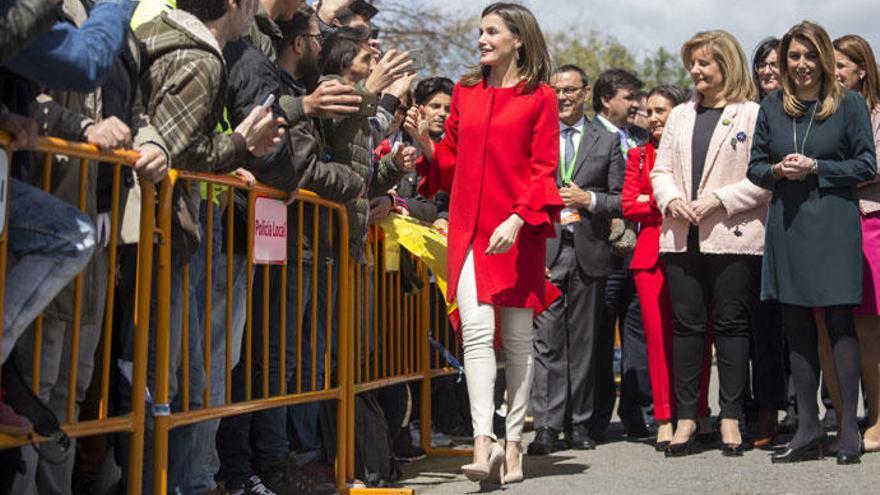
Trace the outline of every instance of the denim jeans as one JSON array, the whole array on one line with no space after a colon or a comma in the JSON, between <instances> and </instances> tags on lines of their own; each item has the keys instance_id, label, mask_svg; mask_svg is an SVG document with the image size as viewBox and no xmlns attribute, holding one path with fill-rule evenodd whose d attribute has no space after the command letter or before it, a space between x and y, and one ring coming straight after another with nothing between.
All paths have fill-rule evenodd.
<instances>
[{"instance_id":1,"label":"denim jeans","mask_svg":"<svg viewBox=\"0 0 880 495\"><path fill-rule=\"evenodd\" d=\"M214 221L213 278L211 324L210 408L226 404L226 342L227 274L228 259L226 253L221 253L222 224L219 211L215 208ZM198 487L201 491L213 489L216 485L213 477L220 469L220 461L215 441L221 420L212 420L197 424L196 445L200 447L193 457L195 464L191 473L193 487ZM232 261L233 270L232 295L232 312L230 366L233 370L239 361L246 316L247 259L244 253L234 253ZM200 314L205 315L204 298L200 297ZM204 277L198 282L198 287L204 287L206 281ZM204 256L205 250L204 244L200 251L200 256ZM203 288L199 294L204 294Z\"/></svg>"},{"instance_id":2,"label":"denim jeans","mask_svg":"<svg viewBox=\"0 0 880 495\"><path fill-rule=\"evenodd\" d=\"M92 222L82 213L68 204L42 191L13 178L10 187L10 202L7 220L9 250L17 260L6 273L6 289L4 295L2 362L6 361L20 336L43 309L87 264L96 247L96 233Z\"/></svg>"},{"instance_id":3,"label":"denim jeans","mask_svg":"<svg viewBox=\"0 0 880 495\"><path fill-rule=\"evenodd\" d=\"M320 455L322 445L317 424L319 405L311 404L302 411L289 411L305 407L277 408L223 419L217 437L223 473L228 487L238 487L253 473L252 464L259 469L267 469L285 462L290 455L291 446L288 440L288 417L301 447L297 459L301 462L300 452L308 448L306 455ZM296 261L292 261L288 268L286 359L285 373L290 393L296 390L295 378L298 358L302 360L303 391L310 390L311 374L310 334L311 323L310 314L312 287L312 265L308 261L302 264L302 289L303 315L296 314L297 296L299 292ZM277 396L280 384L280 328L279 324L281 267L270 267L269 347L269 381L270 395ZM262 388L262 324L264 316L262 312L262 272L254 282L253 363L252 388L254 397L260 397ZM323 386L326 308L326 281L328 265L335 265L331 257L328 262L318 264L318 289L317 354L320 358L316 364L316 381L318 388ZM245 368L242 362L233 371L233 401L244 400ZM302 321L304 336L302 344L302 356L297 356L296 335L298 319Z\"/></svg>"},{"instance_id":4,"label":"denim jeans","mask_svg":"<svg viewBox=\"0 0 880 495\"><path fill-rule=\"evenodd\" d=\"M157 409L179 411L183 403L178 395L182 359L183 287L183 262L176 258L174 247L172 246L170 277L170 306L169 343L168 396L171 404L155 404L156 394L155 369L156 357L157 311L158 307L156 296L157 272L153 274L153 293L151 308L147 374L147 395L145 408L146 418L145 425L142 493L153 493L153 484L154 413ZM169 453L167 487L171 493L188 483L189 474L185 471L188 461L184 461L198 447L193 427L181 427L170 430L168 448ZM130 411L131 405L132 354L134 349L135 331L131 318L118 328L122 356L116 364L122 379L118 380L119 406L121 414ZM199 273L190 266L189 302L191 310L186 316L189 320L189 355L191 360L201 346L202 338L201 325L194 302L195 281ZM129 435L123 434L117 437L121 446L116 458L123 470L123 487L126 483L125 476L127 472ZM203 387L200 391L198 372L194 378L191 372L190 381L190 406L200 407ZM158 258L158 245L153 254ZM158 260L153 265L158 268ZM134 262L130 260L121 263Z\"/></svg>"},{"instance_id":5,"label":"denim jeans","mask_svg":"<svg viewBox=\"0 0 880 495\"><path fill-rule=\"evenodd\" d=\"M313 270L313 263L303 263L303 283L302 348L301 365L302 372L301 391L311 391L311 353L307 351L311 345L311 324L312 284L317 282L316 345L315 382L317 389L324 387L324 380L326 341L326 325L328 298L327 276L329 271L333 283L329 295L331 308L335 308L336 304L338 264L334 255L323 256L317 267L317 281L312 280ZM304 465L320 457L324 449L319 426L320 403L308 403L287 407L287 414L289 430L296 441L297 464ZM331 336L331 360L335 353L336 345L337 321L334 317L332 321ZM288 302L288 314L296 314L296 296ZM295 375L293 380L289 380L289 393L296 392ZM291 359L289 351L288 362L296 362L295 353ZM294 335L292 342L296 343L295 336L296 325L292 327ZM335 366L336 362L331 362L331 366Z\"/></svg>"}]
</instances>

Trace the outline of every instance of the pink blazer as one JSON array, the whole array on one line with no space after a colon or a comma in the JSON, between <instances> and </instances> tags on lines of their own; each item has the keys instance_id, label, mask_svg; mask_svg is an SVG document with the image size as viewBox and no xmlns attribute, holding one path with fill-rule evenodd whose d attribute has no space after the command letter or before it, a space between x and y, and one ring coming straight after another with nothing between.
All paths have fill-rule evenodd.
<instances>
[{"instance_id":1,"label":"pink blazer","mask_svg":"<svg viewBox=\"0 0 880 495\"><path fill-rule=\"evenodd\" d=\"M721 201L722 207L710 214L698 226L701 252L716 254L742 254L763 255L765 221L771 193L751 183L746 176L759 105L753 102L730 104L726 107L712 136L702 176L696 198L712 193ZM692 196L692 139L696 116L697 101L690 101L673 108L667 121L651 178L655 199L664 217L660 241L660 252L686 252L689 222L665 217L668 203L678 197L688 202Z\"/></svg>"},{"instance_id":2,"label":"pink blazer","mask_svg":"<svg viewBox=\"0 0 880 495\"><path fill-rule=\"evenodd\" d=\"M880 174L873 182L869 182L859 188L860 207L862 214L866 215L880 211ZM878 161L880 161L880 109L874 109L871 114L872 127L875 146L877 149Z\"/></svg>"}]
</instances>

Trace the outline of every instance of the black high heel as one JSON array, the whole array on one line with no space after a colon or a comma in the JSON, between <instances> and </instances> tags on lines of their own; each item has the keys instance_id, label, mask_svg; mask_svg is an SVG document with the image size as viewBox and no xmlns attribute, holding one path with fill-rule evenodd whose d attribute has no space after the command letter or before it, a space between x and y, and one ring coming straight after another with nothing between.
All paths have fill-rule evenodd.
<instances>
[{"instance_id":1,"label":"black high heel","mask_svg":"<svg viewBox=\"0 0 880 495\"><path fill-rule=\"evenodd\" d=\"M836 456L838 466L839 465L852 465L861 463L861 453L855 454L849 454L841 452L838 452Z\"/></svg>"},{"instance_id":2,"label":"black high heel","mask_svg":"<svg viewBox=\"0 0 880 495\"><path fill-rule=\"evenodd\" d=\"M734 444L726 443L722 443L722 455L726 457L740 457L744 455L745 447L744 443Z\"/></svg>"},{"instance_id":3,"label":"black high heel","mask_svg":"<svg viewBox=\"0 0 880 495\"><path fill-rule=\"evenodd\" d=\"M807 460L819 460L824 459L826 448L826 437L824 433L801 447L795 448L788 447L781 451L771 455L771 462L775 464L800 462Z\"/></svg>"},{"instance_id":4,"label":"black high heel","mask_svg":"<svg viewBox=\"0 0 880 495\"><path fill-rule=\"evenodd\" d=\"M660 452L665 452L665 451L668 447L670 445L670 441L661 441L655 443L655 451Z\"/></svg>"},{"instance_id":5,"label":"black high heel","mask_svg":"<svg viewBox=\"0 0 880 495\"><path fill-rule=\"evenodd\" d=\"M687 442L676 444L670 443L665 450L665 457L681 457L691 455L693 452L693 445L698 435L693 433L689 438Z\"/></svg>"}]
</instances>

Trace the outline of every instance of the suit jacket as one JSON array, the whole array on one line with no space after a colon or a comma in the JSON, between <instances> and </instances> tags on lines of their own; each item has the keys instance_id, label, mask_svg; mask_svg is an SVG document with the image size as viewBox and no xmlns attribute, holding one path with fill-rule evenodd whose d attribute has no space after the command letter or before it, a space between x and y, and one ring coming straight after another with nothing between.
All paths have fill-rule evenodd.
<instances>
[{"instance_id":1,"label":"suit jacket","mask_svg":"<svg viewBox=\"0 0 880 495\"><path fill-rule=\"evenodd\" d=\"M577 155L572 181L586 191L593 191L596 201L593 212L580 209L581 221L574 225L574 242L579 267L588 277L606 277L611 273L613 260L608 239L610 231L610 218L621 216L621 192L623 184L625 164L620 148L618 136L607 131L600 123L593 121L585 125ZM547 249L547 266L552 267L555 263L561 250L561 237L562 225L556 224L557 236L548 240ZM563 186L557 172L557 186Z\"/></svg>"},{"instance_id":2,"label":"suit jacket","mask_svg":"<svg viewBox=\"0 0 880 495\"><path fill-rule=\"evenodd\" d=\"M656 204L650 180L650 173L654 165L656 154L654 145L649 143L641 147L633 148L628 154L624 184L622 194L622 208L624 218L639 224L639 229L637 241L630 263L630 270L651 270L656 266L659 260L659 245L660 231L663 220L662 215ZM638 196L646 194L649 198L648 202L638 202Z\"/></svg>"},{"instance_id":3,"label":"suit jacket","mask_svg":"<svg viewBox=\"0 0 880 495\"><path fill-rule=\"evenodd\" d=\"M726 106L711 139L697 197L712 193L721 201L722 207L709 214L698 226L701 252L715 254L739 254L762 255L764 245L764 226L771 193L756 186L746 177L759 105L753 102L730 103ZM665 215L669 202L677 198L687 200L692 197L692 142L698 102L694 100L677 106L670 113L650 177L656 201L661 212ZM665 216L660 241L660 252L686 252L687 239L690 223Z\"/></svg>"}]
</instances>

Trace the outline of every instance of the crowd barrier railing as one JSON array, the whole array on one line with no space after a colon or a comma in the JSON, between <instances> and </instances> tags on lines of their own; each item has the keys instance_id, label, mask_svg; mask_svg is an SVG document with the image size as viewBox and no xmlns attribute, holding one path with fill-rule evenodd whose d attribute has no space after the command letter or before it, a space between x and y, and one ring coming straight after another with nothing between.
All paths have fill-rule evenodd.
<instances>
[{"instance_id":1,"label":"crowd barrier railing","mask_svg":"<svg viewBox=\"0 0 880 495\"><path fill-rule=\"evenodd\" d=\"M80 366L84 280L81 272L73 283L72 319L65 330L70 332L70 346L61 352L66 356L50 355L46 359L69 360L68 366L57 374L67 376L67 384L51 383L53 387L66 386L67 392L65 411L57 411L63 432L71 438L126 432L130 434L128 461L132 473L128 480L128 493L139 493L143 458L145 394L132 394L131 411L113 416L110 411L111 343L114 335L114 309L117 302L113 290L108 290L102 313L99 339L104 342L95 358L95 369L100 382L100 398L96 418L79 419L77 400L83 378L79 376ZM31 173L38 176L43 190L51 192L54 180L62 173L78 173L76 207L85 212L88 199L86 189L88 174L97 172L93 162L101 162L100 167L112 167L113 178L109 241L106 248L108 259L115 259L119 246L121 177L125 167L130 167L138 158L138 153L129 151L101 151L94 146L41 136L32 157ZM133 358L130 376L132 390L146 390L147 332L150 322L150 299L152 239L155 232L154 185L142 180L141 212L139 226L138 258L136 271L139 284L134 303L134 340L130 351ZM24 373L35 394L39 396L45 379L55 378L44 376L43 333L44 318L40 316L25 333L32 332L31 360L21 359L30 365L30 373ZM0 315L5 295L7 263L10 249L8 208L7 200L4 227L0 240ZM0 449L12 448L30 444L38 444L59 440L34 434L24 438L0 434ZM0 131L0 143L8 163L12 163L11 136ZM116 263L109 263L104 282L111 288L116 284ZM9 198L9 180L2 184L4 195ZM0 319L0 331L4 323Z\"/></svg>"},{"instance_id":2,"label":"crowd barrier railing","mask_svg":"<svg viewBox=\"0 0 880 495\"><path fill-rule=\"evenodd\" d=\"M404 382L420 383L421 444L432 455L470 455L470 451L431 447L431 379L457 372L431 344L429 335L461 361L461 352L449 324L445 302L422 261L411 257L407 274L388 266L381 228L371 227L367 264L356 263L350 258L346 207L306 191L297 192L288 213L289 259L277 265L254 263L255 207L259 198L288 201L289 193L231 176L173 170L158 186L139 180L141 191L130 378L132 392L130 413L111 414L111 350L115 332L117 263L120 248L122 172L139 158L133 151L102 151L91 145L41 137L34 155L41 159L41 186L50 192L59 167L79 167L77 207L85 211L87 174L95 171L94 161L114 168L106 281L108 287L95 371L101 384L97 418L78 419L77 384L80 360L71 358L67 368L69 393L61 428L71 438L129 432L127 493L142 494L145 434L150 430L153 493L166 494L169 466L169 434L176 428L279 407L336 400L336 488L351 493L408 493L412 491L345 489L355 472L355 395ZM194 255L200 269L176 257L173 217L182 193L199 194L204 217L201 247ZM39 395L42 375L43 320L34 321L30 379L33 390ZM84 274L79 274L73 284L74 309L69 356L79 356ZM23 439L0 434L0 449L53 441L36 434ZM0 313L2 308L9 228L0 233ZM233 387L233 373L239 360L244 378L241 390ZM0 132L0 145L11 160L11 137ZM244 247L237 246L235 230L245 229ZM236 208L242 208L246 223L236 224ZM270 309L275 292L286 303ZM57 164L58 156L79 164ZM307 247L304 238L322 239ZM238 309L244 305L243 325ZM241 269L244 273L244 292L241 288ZM410 287L413 278L422 282Z\"/></svg>"},{"instance_id":3,"label":"crowd barrier railing","mask_svg":"<svg viewBox=\"0 0 880 495\"><path fill-rule=\"evenodd\" d=\"M175 186L191 191L197 187L205 193L201 205L205 210L203 249L204 283L199 297L203 298L202 325L203 347L191 350L191 304L190 290L200 288L190 280L192 261L180 267L172 258L173 248L168 241L159 247L158 290L158 327L170 328L172 307L181 311L180 330L157 334L156 375L157 401L162 412L155 415L154 492L166 494L170 429L285 406L331 400L337 400L337 453L349 452L347 405L349 339L347 329L349 279L348 264L332 261L348 259L348 227L345 207L308 192L298 192L288 214L287 236L292 236L294 258L277 265L255 265L255 206L259 197L287 202L289 193L230 176L195 173L173 170L160 189L159 223L164 239L171 239L172 194ZM240 293L233 280L236 194L245 199L247 222L245 258L246 291ZM221 187L223 191L226 269L220 291L215 290L214 211L220 207L213 199ZM181 408L172 412L168 402L174 397L169 391L172 336L179 338ZM211 390L217 364L211 360L219 354L225 357L222 363L224 389L222 402L213 403ZM240 358L245 383L239 397L233 392L234 348L243 335ZM225 314L219 318L223 330L218 333L213 310L215 296L225 297ZM243 299L246 312L242 328L234 329L233 307ZM203 370L204 386L194 386L200 377L191 375L191 361L198 351L204 357L195 374ZM304 228L310 229L310 238L326 240L311 244L311 262L303 258ZM336 468L337 488L343 491L348 477L339 454ZM171 273L181 268L181 294L171 293ZM193 407L193 388L202 388L201 405ZM222 332L223 341L218 347L211 341ZM334 297L321 297L317 294L339 293L334 305ZM270 312L272 299L283 302ZM183 304L171 305L177 296ZM263 297L256 301L255 291Z\"/></svg>"}]
</instances>

